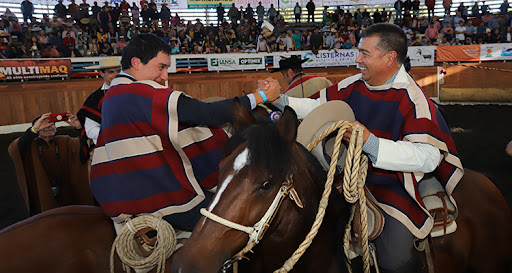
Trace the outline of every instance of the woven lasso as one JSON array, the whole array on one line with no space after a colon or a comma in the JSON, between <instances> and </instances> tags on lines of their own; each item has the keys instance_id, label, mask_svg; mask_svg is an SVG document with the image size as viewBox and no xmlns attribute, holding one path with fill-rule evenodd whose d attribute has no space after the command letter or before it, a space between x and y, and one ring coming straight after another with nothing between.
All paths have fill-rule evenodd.
<instances>
[{"instance_id":1,"label":"woven lasso","mask_svg":"<svg viewBox=\"0 0 512 273\"><path fill-rule=\"evenodd\" d=\"M358 200L361 206L361 216L363 248L368 246L368 237L366 209L366 200L363 187L366 178L367 164L367 157L361 154L363 143L363 130L360 126L354 125L347 121L342 120L335 123L330 126L320 135L309 143L306 148L309 152L320 143L325 138L333 132L339 129L335 141L333 154L331 160L326 182L315 220L310 231L307 235L304 241L300 244L298 248L279 270L274 271L274 273L282 273L291 271L294 266L310 245L318 232L323 220L331 191L339 155L343 135L349 127L354 127L347 154L344 177L343 188L354 189L348 191L344 190L344 194L347 201L353 203ZM369 272L369 251L366 249L363 253L364 272Z\"/></svg>"},{"instance_id":2,"label":"woven lasso","mask_svg":"<svg viewBox=\"0 0 512 273\"><path fill-rule=\"evenodd\" d=\"M130 268L139 269L151 268L157 265L157 273L163 273L165 270L165 262L176 249L176 234L172 226L167 222L161 218L148 214L143 214L132 219L128 220L116 238L111 249L110 262L110 272L114 273L114 253L116 250L119 257L122 262L124 271L131 272ZM136 251L134 243L134 236L137 231L145 227L149 227L157 231L157 240L152 253L147 257L143 257Z\"/></svg>"}]
</instances>

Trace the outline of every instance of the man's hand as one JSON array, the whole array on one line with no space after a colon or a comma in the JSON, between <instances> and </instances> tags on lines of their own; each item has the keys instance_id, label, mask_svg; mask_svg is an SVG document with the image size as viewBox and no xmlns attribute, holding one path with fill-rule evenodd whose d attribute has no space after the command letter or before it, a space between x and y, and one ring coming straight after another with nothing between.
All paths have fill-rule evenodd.
<instances>
[{"instance_id":1,"label":"man's hand","mask_svg":"<svg viewBox=\"0 0 512 273\"><path fill-rule=\"evenodd\" d=\"M34 131L38 132L45 129L55 123L49 122L49 117L51 113L50 111L50 113L46 113L42 115L41 116L34 124L32 127Z\"/></svg>"},{"instance_id":2,"label":"man's hand","mask_svg":"<svg viewBox=\"0 0 512 273\"><path fill-rule=\"evenodd\" d=\"M65 122L77 129L81 129L82 127L82 126L76 115L73 114L69 111L67 111L67 114L68 120Z\"/></svg>"},{"instance_id":3,"label":"man's hand","mask_svg":"<svg viewBox=\"0 0 512 273\"><path fill-rule=\"evenodd\" d=\"M370 131L363 125L360 122L356 121L352 123L355 125L358 125L363 128L363 144L365 144L368 139L368 138L370 135ZM343 141L344 139L347 143L349 142L353 132L352 127L349 127L345 132L343 136Z\"/></svg>"}]
</instances>

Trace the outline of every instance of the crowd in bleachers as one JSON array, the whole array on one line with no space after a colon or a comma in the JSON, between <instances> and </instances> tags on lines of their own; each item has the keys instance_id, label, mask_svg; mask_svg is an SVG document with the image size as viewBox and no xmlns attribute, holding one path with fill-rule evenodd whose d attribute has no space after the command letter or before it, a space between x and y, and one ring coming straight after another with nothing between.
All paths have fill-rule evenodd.
<instances>
[{"instance_id":1,"label":"crowd in bleachers","mask_svg":"<svg viewBox=\"0 0 512 273\"><path fill-rule=\"evenodd\" d=\"M237 8L234 4L228 9L220 4L216 9L219 22L206 25L198 18L195 22L182 20L178 14L172 14L168 7L164 5L159 9L153 0L129 4L125 0L112 6L107 3L100 7L96 1L92 7L84 1L78 5L74 0L66 7L61 1L55 6L53 15L45 14L42 20L35 20L32 15L34 8L30 0L24 0L21 5L23 16L23 24L8 8L0 18L0 58L43 58L120 55L129 40L139 33L153 33L171 46L173 54L228 53L237 52L263 52L328 49L349 49L357 47L360 31L369 25L381 22L393 23L402 26L410 41L410 45L448 45L511 42L511 23L512 14L507 0L501 6L499 12L492 14L486 5L467 7L462 3L457 7L451 7L451 0L443 0L447 13L442 17L433 16L432 0L421 3L417 0L397 0L393 7L371 10L357 8L344 10L339 6L335 9L324 7L321 18L310 18L311 4L307 7L308 19L306 23L301 14L302 8L297 4L293 10L294 18L286 21L280 10L276 10L273 6L267 9L260 5L254 8L250 6ZM263 20L268 20L274 27L273 32L262 29ZM428 14L419 14L426 7ZM449 2L447 9L444 2Z\"/></svg>"}]
</instances>

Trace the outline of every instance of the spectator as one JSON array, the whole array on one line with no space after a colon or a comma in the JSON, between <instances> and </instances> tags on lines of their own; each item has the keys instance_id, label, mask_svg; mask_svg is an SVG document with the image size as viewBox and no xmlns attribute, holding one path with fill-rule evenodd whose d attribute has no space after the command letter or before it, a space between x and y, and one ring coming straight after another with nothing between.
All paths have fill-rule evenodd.
<instances>
[{"instance_id":1,"label":"spectator","mask_svg":"<svg viewBox=\"0 0 512 273\"><path fill-rule=\"evenodd\" d=\"M402 20L403 18L404 2L403 4L402 0L397 0L396 2L395 0L394 7L396 16L395 18L398 22L398 20Z\"/></svg>"},{"instance_id":2,"label":"spectator","mask_svg":"<svg viewBox=\"0 0 512 273\"><path fill-rule=\"evenodd\" d=\"M228 16L233 24L237 24L238 18L239 18L239 14L238 10L235 6L234 2L228 11Z\"/></svg>"},{"instance_id":3,"label":"spectator","mask_svg":"<svg viewBox=\"0 0 512 273\"><path fill-rule=\"evenodd\" d=\"M431 41L434 44L438 38L439 34L437 26L436 28L433 22L431 22L425 32L425 37Z\"/></svg>"},{"instance_id":4,"label":"spectator","mask_svg":"<svg viewBox=\"0 0 512 273\"><path fill-rule=\"evenodd\" d=\"M8 42L7 38L1 37L0 38L0 59L8 59L10 57L8 47Z\"/></svg>"},{"instance_id":5,"label":"spectator","mask_svg":"<svg viewBox=\"0 0 512 273\"><path fill-rule=\"evenodd\" d=\"M460 12L460 16L465 20L467 20L468 13L468 9L467 8L464 4L464 2L463 3L462 1L457 9L458 12Z\"/></svg>"},{"instance_id":6,"label":"spectator","mask_svg":"<svg viewBox=\"0 0 512 273\"><path fill-rule=\"evenodd\" d=\"M329 50L333 48L334 46L334 37L329 28L329 30L326 30L325 44L325 48L329 49Z\"/></svg>"},{"instance_id":7,"label":"spectator","mask_svg":"<svg viewBox=\"0 0 512 273\"><path fill-rule=\"evenodd\" d=\"M263 7L261 2L259 2L257 7L256 8L256 13L258 17L258 22L259 24L263 23L265 12L265 8Z\"/></svg>"},{"instance_id":8,"label":"spectator","mask_svg":"<svg viewBox=\"0 0 512 273\"><path fill-rule=\"evenodd\" d=\"M301 13L302 13L302 9L299 4L298 2L297 2L293 10L295 21L295 23L300 23Z\"/></svg>"},{"instance_id":9,"label":"spectator","mask_svg":"<svg viewBox=\"0 0 512 273\"><path fill-rule=\"evenodd\" d=\"M150 9L149 7L149 16L151 20L152 24L153 25L157 27L158 27L158 22L160 17L158 12L157 9L156 5L152 5Z\"/></svg>"},{"instance_id":10,"label":"spectator","mask_svg":"<svg viewBox=\"0 0 512 273\"><path fill-rule=\"evenodd\" d=\"M107 12L107 8L103 7L102 8L100 12L99 12L97 16L97 20L99 24L100 28L104 29L102 30L108 29L109 25L109 21L110 23L112 20L111 15Z\"/></svg>"},{"instance_id":11,"label":"spectator","mask_svg":"<svg viewBox=\"0 0 512 273\"><path fill-rule=\"evenodd\" d=\"M270 49L266 42L265 37L264 39L263 35L259 35L257 44L256 48L256 52L269 52L269 54L271 50Z\"/></svg>"},{"instance_id":12,"label":"spectator","mask_svg":"<svg viewBox=\"0 0 512 273\"><path fill-rule=\"evenodd\" d=\"M63 39L63 44L67 46L70 44L74 46L75 46L76 42L75 38L72 37L70 32L68 32L67 34L66 32L66 35Z\"/></svg>"},{"instance_id":13,"label":"spectator","mask_svg":"<svg viewBox=\"0 0 512 273\"><path fill-rule=\"evenodd\" d=\"M57 5L54 8L54 10L58 18L65 18L68 12L66 7L67 6L63 5L62 0L59 0Z\"/></svg>"},{"instance_id":14,"label":"spectator","mask_svg":"<svg viewBox=\"0 0 512 273\"><path fill-rule=\"evenodd\" d=\"M80 11L80 16L79 14L80 21L83 18L89 18L89 10L90 6L87 2L87 0L83 0L83 2L79 4Z\"/></svg>"},{"instance_id":15,"label":"spectator","mask_svg":"<svg viewBox=\"0 0 512 273\"><path fill-rule=\"evenodd\" d=\"M82 57L82 54L77 50L73 44L69 43L65 48L63 52L62 57L74 58L75 57Z\"/></svg>"},{"instance_id":16,"label":"spectator","mask_svg":"<svg viewBox=\"0 0 512 273\"><path fill-rule=\"evenodd\" d=\"M128 4L126 0L122 0L120 6L119 6L122 13L122 11L126 11L128 12L131 8L130 4L129 3Z\"/></svg>"},{"instance_id":17,"label":"spectator","mask_svg":"<svg viewBox=\"0 0 512 273\"><path fill-rule=\"evenodd\" d=\"M443 37L442 40L438 45L441 46L447 46L452 44L448 41L447 37Z\"/></svg>"},{"instance_id":18,"label":"spectator","mask_svg":"<svg viewBox=\"0 0 512 273\"><path fill-rule=\"evenodd\" d=\"M162 27L165 28L169 26L169 24L171 17L171 12L167 5L168 4L163 4L161 8L160 14L160 18L162 22Z\"/></svg>"},{"instance_id":19,"label":"spectator","mask_svg":"<svg viewBox=\"0 0 512 273\"><path fill-rule=\"evenodd\" d=\"M506 29L505 34L503 36L503 41L507 43L511 43L512 41L512 29L509 25Z\"/></svg>"},{"instance_id":20,"label":"spectator","mask_svg":"<svg viewBox=\"0 0 512 273\"><path fill-rule=\"evenodd\" d=\"M507 14L510 7L509 2L508 4L508 0L503 0L505 1L501 4L499 10L500 8L500 13L501 15L505 15Z\"/></svg>"},{"instance_id":21,"label":"spectator","mask_svg":"<svg viewBox=\"0 0 512 273\"><path fill-rule=\"evenodd\" d=\"M308 22L310 22L310 17L311 19L311 21L314 22L314 14L316 6L315 5L313 1L314 0L310 0L306 5L306 7L308 14Z\"/></svg>"},{"instance_id":22,"label":"spectator","mask_svg":"<svg viewBox=\"0 0 512 273\"><path fill-rule=\"evenodd\" d=\"M92 8L91 6L92 16L95 20L96 19L98 14L101 10L101 7L99 7L97 2L96 0L93 4Z\"/></svg>"},{"instance_id":23,"label":"spectator","mask_svg":"<svg viewBox=\"0 0 512 273\"><path fill-rule=\"evenodd\" d=\"M299 50L298 51L302 50L301 38L302 36L299 30L300 29L295 29L295 33L292 36L293 41L295 45L295 50Z\"/></svg>"},{"instance_id":24,"label":"spectator","mask_svg":"<svg viewBox=\"0 0 512 273\"><path fill-rule=\"evenodd\" d=\"M319 28L315 28L314 33L311 35L310 40L311 45L313 50L315 51L323 49L324 40L323 35L319 33Z\"/></svg>"},{"instance_id":25,"label":"spectator","mask_svg":"<svg viewBox=\"0 0 512 273\"><path fill-rule=\"evenodd\" d=\"M464 41L465 39L465 35L466 29L464 25L464 21L459 21L459 23L457 27L455 29L455 38L459 40L460 41Z\"/></svg>"},{"instance_id":26,"label":"spectator","mask_svg":"<svg viewBox=\"0 0 512 273\"><path fill-rule=\"evenodd\" d=\"M247 5L247 7L245 13L245 19L251 24L253 23L254 17L254 10L251 6L249 2Z\"/></svg>"},{"instance_id":27,"label":"spectator","mask_svg":"<svg viewBox=\"0 0 512 273\"><path fill-rule=\"evenodd\" d=\"M99 45L99 50L100 48L99 55L100 56L113 56L114 54L114 52L111 45L107 40L105 37L102 37L101 43Z\"/></svg>"},{"instance_id":28,"label":"spectator","mask_svg":"<svg viewBox=\"0 0 512 273\"><path fill-rule=\"evenodd\" d=\"M140 27L140 11L138 7L137 6L133 6L131 10L132 15L132 19L134 26L138 27L139 25Z\"/></svg>"},{"instance_id":29,"label":"spectator","mask_svg":"<svg viewBox=\"0 0 512 273\"><path fill-rule=\"evenodd\" d=\"M450 23L448 22L447 22L442 30L443 34L443 38L446 38L448 42L451 42L453 40L454 36L454 31Z\"/></svg>"},{"instance_id":30,"label":"spectator","mask_svg":"<svg viewBox=\"0 0 512 273\"><path fill-rule=\"evenodd\" d=\"M127 43L124 36L120 36L119 39L120 40L116 43L116 47L118 54L116 55L122 55L122 52L125 47L126 47Z\"/></svg>"},{"instance_id":31,"label":"spectator","mask_svg":"<svg viewBox=\"0 0 512 273\"><path fill-rule=\"evenodd\" d=\"M76 49L80 52L82 56L86 56L87 54L87 39L84 37L82 32L80 32L79 31L78 36L75 42L76 42Z\"/></svg>"},{"instance_id":32,"label":"spectator","mask_svg":"<svg viewBox=\"0 0 512 273\"><path fill-rule=\"evenodd\" d=\"M227 46L228 44L226 39L224 35L225 34L219 33L219 36L218 34L217 38L214 43L215 45L222 53L226 53L227 51Z\"/></svg>"},{"instance_id":33,"label":"spectator","mask_svg":"<svg viewBox=\"0 0 512 273\"><path fill-rule=\"evenodd\" d=\"M178 45L177 40L174 36L173 38L172 36L170 44L171 48L171 54L176 54L180 53L180 50Z\"/></svg>"},{"instance_id":34,"label":"spectator","mask_svg":"<svg viewBox=\"0 0 512 273\"><path fill-rule=\"evenodd\" d=\"M456 16L453 19L453 24L454 26L458 26L460 21L464 22L465 21L464 18L463 18L461 13L457 10L456 12Z\"/></svg>"},{"instance_id":35,"label":"spectator","mask_svg":"<svg viewBox=\"0 0 512 273\"><path fill-rule=\"evenodd\" d=\"M491 16L488 22L487 23L488 28L489 28L493 31L497 29L500 29L500 25L496 17L497 16L491 15L489 16Z\"/></svg>"},{"instance_id":36,"label":"spectator","mask_svg":"<svg viewBox=\"0 0 512 273\"><path fill-rule=\"evenodd\" d=\"M443 6L445 10L445 14L450 14L451 7L452 3L452 0L443 0Z\"/></svg>"},{"instance_id":37,"label":"spectator","mask_svg":"<svg viewBox=\"0 0 512 273\"><path fill-rule=\"evenodd\" d=\"M95 204L89 185L87 165L81 164L78 153L80 149L79 139L63 135L57 136L57 129L54 123L49 121L50 112L34 118L31 128L27 129L21 137L14 142L19 153L12 154L16 168L26 175L17 178L21 183L25 182L29 187L29 211L31 215L60 206L73 204L90 205ZM66 122L77 129L82 128L76 117L68 112Z\"/></svg>"},{"instance_id":38,"label":"spectator","mask_svg":"<svg viewBox=\"0 0 512 273\"><path fill-rule=\"evenodd\" d=\"M271 5L267 12L270 22L273 23L277 15L277 13L276 9L275 9L273 4L271 4Z\"/></svg>"},{"instance_id":39,"label":"spectator","mask_svg":"<svg viewBox=\"0 0 512 273\"><path fill-rule=\"evenodd\" d=\"M415 17L419 18L420 8L420 2L419 0L415 0L412 2L412 6L413 16L417 16Z\"/></svg>"},{"instance_id":40,"label":"spectator","mask_svg":"<svg viewBox=\"0 0 512 273\"><path fill-rule=\"evenodd\" d=\"M488 14L490 10L488 5L484 2L486 1L482 1L481 12L481 16L484 16Z\"/></svg>"},{"instance_id":41,"label":"spectator","mask_svg":"<svg viewBox=\"0 0 512 273\"><path fill-rule=\"evenodd\" d=\"M221 22L222 22L224 18L225 10L223 6L222 7L222 3L218 3L220 4L216 7L217 19L217 26L219 26Z\"/></svg>"},{"instance_id":42,"label":"spectator","mask_svg":"<svg viewBox=\"0 0 512 273\"><path fill-rule=\"evenodd\" d=\"M91 40L91 43L89 45L89 50L92 56L99 56L99 46L97 38L93 37Z\"/></svg>"},{"instance_id":43,"label":"spectator","mask_svg":"<svg viewBox=\"0 0 512 273\"><path fill-rule=\"evenodd\" d=\"M476 29L475 28L472 23L472 20L468 20L467 24L465 26L465 38L467 42L468 37L471 41L475 40ZM468 43L464 43L466 44Z\"/></svg>"},{"instance_id":44,"label":"spectator","mask_svg":"<svg viewBox=\"0 0 512 273\"><path fill-rule=\"evenodd\" d=\"M481 17L479 5L478 7L478 1L475 1L474 5L472 7L472 14L474 17L479 18Z\"/></svg>"},{"instance_id":45,"label":"spectator","mask_svg":"<svg viewBox=\"0 0 512 273\"><path fill-rule=\"evenodd\" d=\"M28 22L29 18L32 24L34 23L33 16L34 11L34 7L31 1L29 0L24 0L21 4L20 8L23 15L23 20L24 22Z\"/></svg>"},{"instance_id":46,"label":"spectator","mask_svg":"<svg viewBox=\"0 0 512 273\"><path fill-rule=\"evenodd\" d=\"M74 21L79 22L80 18L80 10L79 6L75 3L75 0L71 0L71 2L68 6L68 12L71 16Z\"/></svg>"}]
</instances>

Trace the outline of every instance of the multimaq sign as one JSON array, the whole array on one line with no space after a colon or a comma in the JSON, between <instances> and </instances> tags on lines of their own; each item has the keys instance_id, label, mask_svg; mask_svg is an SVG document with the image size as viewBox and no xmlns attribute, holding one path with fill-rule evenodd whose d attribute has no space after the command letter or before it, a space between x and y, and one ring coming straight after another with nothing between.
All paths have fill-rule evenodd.
<instances>
[{"instance_id":1,"label":"multimaq sign","mask_svg":"<svg viewBox=\"0 0 512 273\"><path fill-rule=\"evenodd\" d=\"M71 76L71 60L67 59L62 60L33 60L11 61L0 61L0 80L20 80L41 79L62 78Z\"/></svg>"}]
</instances>

